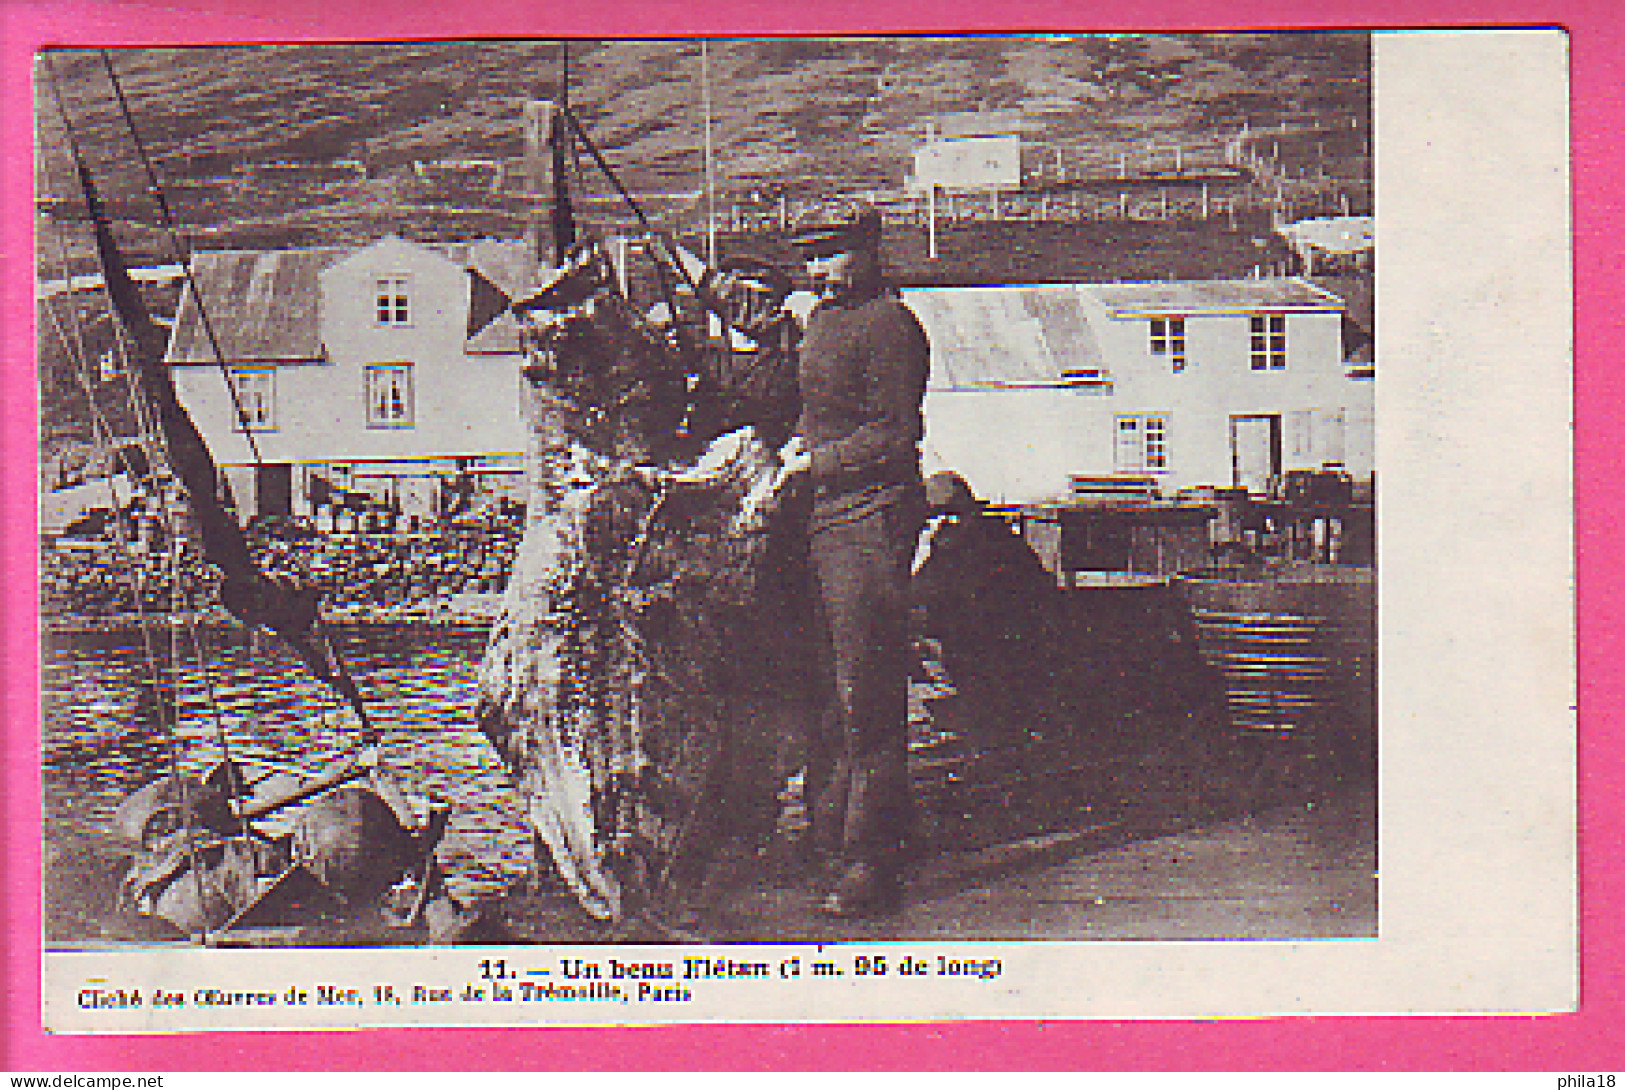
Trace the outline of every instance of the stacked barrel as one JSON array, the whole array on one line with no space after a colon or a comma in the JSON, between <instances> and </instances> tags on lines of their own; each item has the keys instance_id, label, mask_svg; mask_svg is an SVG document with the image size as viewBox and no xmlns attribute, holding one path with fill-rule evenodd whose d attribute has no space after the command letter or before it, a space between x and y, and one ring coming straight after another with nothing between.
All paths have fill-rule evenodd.
<instances>
[{"instance_id":1,"label":"stacked barrel","mask_svg":"<svg viewBox=\"0 0 1625 1090\"><path fill-rule=\"evenodd\" d=\"M1311 755L1349 761L1371 756L1375 738L1375 587L1372 569L1321 565L1301 565L1264 574L1242 570L1207 569L1179 579L1192 612L1201 657L1222 676L1231 726L1244 737L1292 739Z\"/></svg>"}]
</instances>

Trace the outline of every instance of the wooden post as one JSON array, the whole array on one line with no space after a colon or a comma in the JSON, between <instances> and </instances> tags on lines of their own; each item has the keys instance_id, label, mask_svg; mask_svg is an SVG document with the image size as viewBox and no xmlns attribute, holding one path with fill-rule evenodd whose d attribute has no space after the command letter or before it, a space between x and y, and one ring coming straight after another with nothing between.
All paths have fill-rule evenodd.
<instances>
[{"instance_id":1,"label":"wooden post","mask_svg":"<svg viewBox=\"0 0 1625 1090\"><path fill-rule=\"evenodd\" d=\"M715 207L715 169L708 50L708 42L702 40L700 44L705 197L706 217L706 263L714 268L717 262L717 231Z\"/></svg>"},{"instance_id":2,"label":"wooden post","mask_svg":"<svg viewBox=\"0 0 1625 1090\"><path fill-rule=\"evenodd\" d=\"M524 103L522 117L524 191L528 197L545 195L545 213L533 219L527 232L533 259L539 267L551 264L562 249L561 240L555 237L560 221L550 183L550 166L554 142L562 137L562 124L553 102L532 100Z\"/></svg>"},{"instance_id":3,"label":"wooden post","mask_svg":"<svg viewBox=\"0 0 1625 1090\"><path fill-rule=\"evenodd\" d=\"M335 787L368 774L372 766L371 754L351 754L329 771L275 796L249 805L233 799L238 815L245 820L256 820L285 807L304 801Z\"/></svg>"},{"instance_id":4,"label":"wooden post","mask_svg":"<svg viewBox=\"0 0 1625 1090\"><path fill-rule=\"evenodd\" d=\"M936 186L933 182L926 190L925 204L926 208L926 257L936 260Z\"/></svg>"},{"instance_id":5,"label":"wooden post","mask_svg":"<svg viewBox=\"0 0 1625 1090\"><path fill-rule=\"evenodd\" d=\"M552 130L551 119L554 103L535 100L524 102L522 114L523 138L523 184L526 194L538 194L544 192L547 182L547 158L545 152L550 143Z\"/></svg>"}]
</instances>

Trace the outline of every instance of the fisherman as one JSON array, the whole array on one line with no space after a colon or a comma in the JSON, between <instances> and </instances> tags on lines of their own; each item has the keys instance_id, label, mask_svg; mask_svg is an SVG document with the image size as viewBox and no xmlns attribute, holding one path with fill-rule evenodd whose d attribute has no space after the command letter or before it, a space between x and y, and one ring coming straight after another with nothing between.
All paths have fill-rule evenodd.
<instances>
[{"instance_id":1,"label":"fisherman","mask_svg":"<svg viewBox=\"0 0 1625 1090\"><path fill-rule=\"evenodd\" d=\"M795 434L780 451L786 481L804 473L813 495L809 526L810 555L828 670L827 711L809 738L805 784L815 849L835 862L834 882L818 908L835 917L862 917L894 911L900 906L902 868L915 817L907 767L908 574L924 510L918 448L923 434L922 400L929 367L929 344L921 325L884 276L880 258L881 218L873 206L836 199L800 220L791 239L821 299L810 316L800 349L799 380L802 408Z\"/></svg>"}]
</instances>

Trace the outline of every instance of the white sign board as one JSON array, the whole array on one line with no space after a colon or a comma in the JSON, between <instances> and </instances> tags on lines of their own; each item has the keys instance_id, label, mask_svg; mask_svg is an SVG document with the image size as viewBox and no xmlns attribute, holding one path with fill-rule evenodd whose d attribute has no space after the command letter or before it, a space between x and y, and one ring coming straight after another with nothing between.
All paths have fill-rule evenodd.
<instances>
[{"instance_id":1,"label":"white sign board","mask_svg":"<svg viewBox=\"0 0 1625 1090\"><path fill-rule=\"evenodd\" d=\"M1021 143L1019 135L995 135L936 140L916 150L914 175L910 182L911 189L922 190L932 185L949 190L1015 188L1021 181L1020 159Z\"/></svg>"}]
</instances>

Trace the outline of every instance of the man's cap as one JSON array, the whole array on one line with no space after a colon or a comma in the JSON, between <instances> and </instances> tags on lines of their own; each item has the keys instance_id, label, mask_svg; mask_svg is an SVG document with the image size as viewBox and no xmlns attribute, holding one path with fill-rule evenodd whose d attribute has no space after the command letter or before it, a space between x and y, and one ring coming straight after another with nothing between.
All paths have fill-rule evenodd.
<instances>
[{"instance_id":1,"label":"man's cap","mask_svg":"<svg viewBox=\"0 0 1625 1090\"><path fill-rule=\"evenodd\" d=\"M736 279L757 282L767 287L776 297L783 298L790 294L794 287L791 277L780 267L764 259L748 255L723 257L718 263L719 271Z\"/></svg>"},{"instance_id":2,"label":"man's cap","mask_svg":"<svg viewBox=\"0 0 1625 1090\"><path fill-rule=\"evenodd\" d=\"M874 207L865 202L848 198L837 198L821 204L804 213L798 218L789 240L792 246L810 255L839 253L851 249L872 249L878 246L882 230L881 216Z\"/></svg>"}]
</instances>

